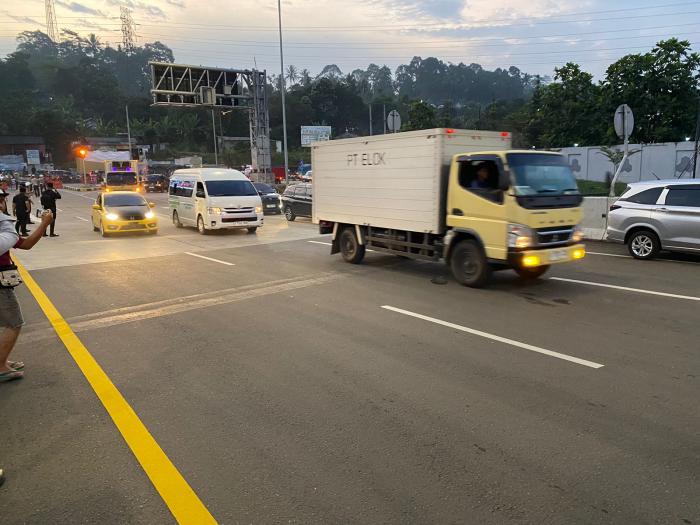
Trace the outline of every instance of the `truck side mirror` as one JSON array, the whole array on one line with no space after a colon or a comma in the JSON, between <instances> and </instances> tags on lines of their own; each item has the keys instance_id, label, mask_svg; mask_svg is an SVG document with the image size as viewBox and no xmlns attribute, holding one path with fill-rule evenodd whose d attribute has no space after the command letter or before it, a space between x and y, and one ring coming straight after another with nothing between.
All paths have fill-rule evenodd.
<instances>
[{"instance_id":1,"label":"truck side mirror","mask_svg":"<svg viewBox=\"0 0 700 525\"><path fill-rule=\"evenodd\" d=\"M509 172L505 171L500 171L498 181L498 189L502 191L507 191L510 187L510 177Z\"/></svg>"}]
</instances>

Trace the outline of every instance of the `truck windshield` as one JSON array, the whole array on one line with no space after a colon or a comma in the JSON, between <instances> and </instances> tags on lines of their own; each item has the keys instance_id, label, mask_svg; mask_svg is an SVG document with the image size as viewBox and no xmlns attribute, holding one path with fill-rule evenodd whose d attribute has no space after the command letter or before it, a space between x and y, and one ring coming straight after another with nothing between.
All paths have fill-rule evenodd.
<instances>
[{"instance_id":1,"label":"truck windshield","mask_svg":"<svg viewBox=\"0 0 700 525\"><path fill-rule=\"evenodd\" d=\"M127 172L108 172L106 175L106 184L112 186L135 185L137 182L137 176L135 173Z\"/></svg>"},{"instance_id":2,"label":"truck windshield","mask_svg":"<svg viewBox=\"0 0 700 525\"><path fill-rule=\"evenodd\" d=\"M251 182L246 180L222 180L220 181L206 181L207 194L212 197L227 196L255 196L259 194Z\"/></svg>"},{"instance_id":3,"label":"truck windshield","mask_svg":"<svg viewBox=\"0 0 700 525\"><path fill-rule=\"evenodd\" d=\"M507 155L507 160L514 177L514 190L516 195L524 196L541 195L571 195L579 193L576 181L564 157L558 155L530 153L514 153Z\"/></svg>"}]
</instances>

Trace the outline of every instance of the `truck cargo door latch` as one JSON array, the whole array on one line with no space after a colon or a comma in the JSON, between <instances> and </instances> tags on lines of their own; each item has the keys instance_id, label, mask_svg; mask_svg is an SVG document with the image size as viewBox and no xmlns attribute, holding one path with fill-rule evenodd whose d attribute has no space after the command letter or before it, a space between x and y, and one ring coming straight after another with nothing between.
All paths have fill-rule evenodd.
<instances>
[{"instance_id":1,"label":"truck cargo door latch","mask_svg":"<svg viewBox=\"0 0 700 525\"><path fill-rule=\"evenodd\" d=\"M464 215L462 210L461 209L453 208L452 211L452 215L458 216L462 216Z\"/></svg>"}]
</instances>

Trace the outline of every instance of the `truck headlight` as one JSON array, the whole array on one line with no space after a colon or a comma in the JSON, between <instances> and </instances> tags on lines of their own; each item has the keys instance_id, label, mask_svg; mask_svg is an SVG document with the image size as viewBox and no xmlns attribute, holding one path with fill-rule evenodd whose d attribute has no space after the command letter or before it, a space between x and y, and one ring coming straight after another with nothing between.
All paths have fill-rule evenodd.
<instances>
[{"instance_id":1,"label":"truck headlight","mask_svg":"<svg viewBox=\"0 0 700 525\"><path fill-rule=\"evenodd\" d=\"M584 237L584 235L583 228L579 225L576 225L572 234L572 240L577 243L582 241Z\"/></svg>"},{"instance_id":2,"label":"truck headlight","mask_svg":"<svg viewBox=\"0 0 700 525\"><path fill-rule=\"evenodd\" d=\"M152 211L148 211L147 213L146 211L145 218L148 219L153 219L155 217L155 213Z\"/></svg>"},{"instance_id":3,"label":"truck headlight","mask_svg":"<svg viewBox=\"0 0 700 525\"><path fill-rule=\"evenodd\" d=\"M216 215L221 214L222 211L220 207L211 207L207 208L208 213L212 215Z\"/></svg>"},{"instance_id":4,"label":"truck headlight","mask_svg":"<svg viewBox=\"0 0 700 525\"><path fill-rule=\"evenodd\" d=\"M119 216L115 213L111 212L106 214L106 219L110 221L115 221L119 219Z\"/></svg>"},{"instance_id":5,"label":"truck headlight","mask_svg":"<svg viewBox=\"0 0 700 525\"><path fill-rule=\"evenodd\" d=\"M256 214L263 213L263 209L262 206L256 206L255 209Z\"/></svg>"},{"instance_id":6,"label":"truck headlight","mask_svg":"<svg viewBox=\"0 0 700 525\"><path fill-rule=\"evenodd\" d=\"M534 245L535 231L527 226L518 224L508 224L508 246L511 248L519 248L521 249L530 247Z\"/></svg>"}]
</instances>

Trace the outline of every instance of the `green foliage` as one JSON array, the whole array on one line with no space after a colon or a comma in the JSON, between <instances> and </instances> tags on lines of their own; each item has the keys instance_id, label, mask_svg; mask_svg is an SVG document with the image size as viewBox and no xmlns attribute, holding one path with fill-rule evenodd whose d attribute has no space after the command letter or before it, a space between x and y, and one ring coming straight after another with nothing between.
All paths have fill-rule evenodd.
<instances>
[{"instance_id":1,"label":"green foliage","mask_svg":"<svg viewBox=\"0 0 700 525\"><path fill-rule=\"evenodd\" d=\"M413 130L428 129L437 127L437 113L435 107L421 100L412 102L409 108L408 115L408 120L403 128L407 131Z\"/></svg>"}]
</instances>

